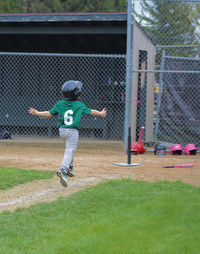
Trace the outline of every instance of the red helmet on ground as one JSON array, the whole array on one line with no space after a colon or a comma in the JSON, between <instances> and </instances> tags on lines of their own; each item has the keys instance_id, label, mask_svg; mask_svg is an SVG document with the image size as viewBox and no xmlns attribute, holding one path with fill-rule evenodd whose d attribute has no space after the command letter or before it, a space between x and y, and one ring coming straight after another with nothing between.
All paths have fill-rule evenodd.
<instances>
[{"instance_id":1,"label":"red helmet on ground","mask_svg":"<svg viewBox=\"0 0 200 254\"><path fill-rule=\"evenodd\" d=\"M185 155L196 155L196 153L198 149L194 144L187 144L184 149L185 153Z\"/></svg>"},{"instance_id":2,"label":"red helmet on ground","mask_svg":"<svg viewBox=\"0 0 200 254\"><path fill-rule=\"evenodd\" d=\"M183 148L182 147L180 144L175 144L171 146L171 154L174 155L182 155Z\"/></svg>"}]
</instances>

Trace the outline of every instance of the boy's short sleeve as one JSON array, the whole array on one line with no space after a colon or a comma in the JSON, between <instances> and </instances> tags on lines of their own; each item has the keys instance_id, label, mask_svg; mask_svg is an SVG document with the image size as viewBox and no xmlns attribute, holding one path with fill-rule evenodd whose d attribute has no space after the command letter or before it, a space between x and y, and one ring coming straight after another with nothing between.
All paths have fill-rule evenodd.
<instances>
[{"instance_id":1,"label":"boy's short sleeve","mask_svg":"<svg viewBox=\"0 0 200 254\"><path fill-rule=\"evenodd\" d=\"M91 113L91 108L86 107L83 103L84 107L83 105L83 114L87 114L90 115Z\"/></svg>"},{"instance_id":2,"label":"boy's short sleeve","mask_svg":"<svg viewBox=\"0 0 200 254\"><path fill-rule=\"evenodd\" d=\"M57 104L56 104L52 107L53 108L49 110L51 111L49 111L51 115L57 115L58 113Z\"/></svg>"}]
</instances>

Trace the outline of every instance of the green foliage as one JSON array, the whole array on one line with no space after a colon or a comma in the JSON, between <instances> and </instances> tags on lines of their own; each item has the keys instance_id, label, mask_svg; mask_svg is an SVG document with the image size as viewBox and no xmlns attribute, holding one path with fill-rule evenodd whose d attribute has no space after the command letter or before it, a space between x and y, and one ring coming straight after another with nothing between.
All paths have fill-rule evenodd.
<instances>
[{"instance_id":1,"label":"green foliage","mask_svg":"<svg viewBox=\"0 0 200 254\"><path fill-rule=\"evenodd\" d=\"M60 0L31 0L27 2L26 8L28 13L47 13L58 12L62 12L63 10Z\"/></svg>"},{"instance_id":2,"label":"green foliage","mask_svg":"<svg viewBox=\"0 0 200 254\"><path fill-rule=\"evenodd\" d=\"M75 0L71 0L67 1L62 1L63 3L64 10L68 10L71 12L119 12L126 11L127 7L126 0L108 0L110 1L104 0L101 1L97 0L79 0L73 1Z\"/></svg>"},{"instance_id":3,"label":"green foliage","mask_svg":"<svg viewBox=\"0 0 200 254\"><path fill-rule=\"evenodd\" d=\"M22 12L27 13L51 13L58 12L56 13L71 12L123 12L127 10L127 0L100 0L102 1L96 0L42 0L4 0L0 2L0 13L18 13Z\"/></svg>"},{"instance_id":4,"label":"green foliage","mask_svg":"<svg viewBox=\"0 0 200 254\"><path fill-rule=\"evenodd\" d=\"M195 3L191 17L192 22L193 21L197 28L197 35L199 42L200 40L200 3L196 4Z\"/></svg>"},{"instance_id":5,"label":"green foliage","mask_svg":"<svg viewBox=\"0 0 200 254\"><path fill-rule=\"evenodd\" d=\"M198 254L200 247L199 237L200 229L200 188L187 185L179 182L171 183L167 181L163 182L151 183L127 180L111 181L84 190L73 195L66 199L63 198L55 202L39 204L27 209L19 209L12 213L5 212L0 215L0 253L21 253L40 253L44 254L63 253L82 253L80 254L107 253L146 254L151 253L156 254L187 253Z\"/></svg>"},{"instance_id":6,"label":"green foliage","mask_svg":"<svg viewBox=\"0 0 200 254\"><path fill-rule=\"evenodd\" d=\"M8 188L10 188L19 184L22 184L30 181L42 179L47 179L52 177L55 173L55 172L46 171L30 170L25 170L21 169L13 168L0 167L0 190L4 190Z\"/></svg>"},{"instance_id":7,"label":"green foliage","mask_svg":"<svg viewBox=\"0 0 200 254\"><path fill-rule=\"evenodd\" d=\"M25 4L24 0L1 0L0 3L0 13L21 13L19 12L23 13L26 10L25 5Z\"/></svg>"},{"instance_id":8,"label":"green foliage","mask_svg":"<svg viewBox=\"0 0 200 254\"><path fill-rule=\"evenodd\" d=\"M195 10L193 4L184 2L185 3L171 1L173 2L168 1L152 0L153 1L143 0L141 6L141 13L136 13L136 17L138 18L140 23L153 41L157 45L186 45L197 44L196 27L194 21L194 16ZM193 49L189 48L176 48L176 51L173 47L173 49L168 51L168 55L191 56Z\"/></svg>"}]
</instances>

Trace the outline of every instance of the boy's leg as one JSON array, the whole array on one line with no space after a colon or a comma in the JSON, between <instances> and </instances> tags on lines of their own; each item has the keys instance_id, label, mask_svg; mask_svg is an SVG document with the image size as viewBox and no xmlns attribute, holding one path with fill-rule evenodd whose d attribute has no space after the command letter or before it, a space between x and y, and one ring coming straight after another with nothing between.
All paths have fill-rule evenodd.
<instances>
[{"instance_id":1,"label":"boy's leg","mask_svg":"<svg viewBox=\"0 0 200 254\"><path fill-rule=\"evenodd\" d=\"M66 187L67 187L67 177L68 173L70 176L70 168L71 164L73 161L74 153L76 149L78 141L78 132L76 129L72 129L62 128L62 127L59 129L60 133L60 137L62 137L66 138L66 147L62 163L61 168L61 170L57 171L57 175L60 177L60 181L63 186ZM73 171L73 167L72 170L71 175L72 177Z\"/></svg>"},{"instance_id":2,"label":"boy's leg","mask_svg":"<svg viewBox=\"0 0 200 254\"><path fill-rule=\"evenodd\" d=\"M65 129L67 130L66 133L67 134L66 141L66 146L63 159L61 168L65 169L67 172L69 169L71 164L72 164L74 156L75 151L77 147L78 139L78 131L74 129Z\"/></svg>"}]
</instances>

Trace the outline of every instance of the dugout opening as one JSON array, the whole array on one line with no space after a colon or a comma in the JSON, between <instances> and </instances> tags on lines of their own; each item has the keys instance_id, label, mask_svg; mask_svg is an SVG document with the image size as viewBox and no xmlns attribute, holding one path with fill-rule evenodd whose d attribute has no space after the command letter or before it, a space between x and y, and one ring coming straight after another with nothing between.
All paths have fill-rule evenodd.
<instances>
[{"instance_id":1,"label":"dugout opening","mask_svg":"<svg viewBox=\"0 0 200 254\"><path fill-rule=\"evenodd\" d=\"M54 53L64 53L87 54L126 54L126 36L122 34L112 34L110 35L104 34L98 35L100 34L84 34L68 35L64 34L54 35L53 34L49 35L34 34L34 35L27 34L23 35L0 35L0 52L17 52Z\"/></svg>"}]
</instances>

